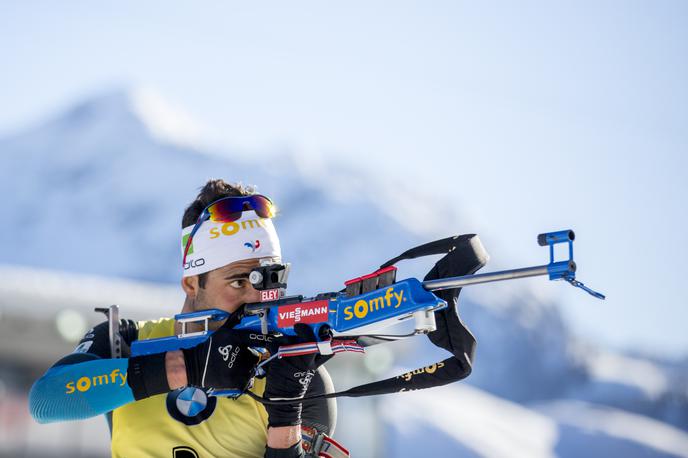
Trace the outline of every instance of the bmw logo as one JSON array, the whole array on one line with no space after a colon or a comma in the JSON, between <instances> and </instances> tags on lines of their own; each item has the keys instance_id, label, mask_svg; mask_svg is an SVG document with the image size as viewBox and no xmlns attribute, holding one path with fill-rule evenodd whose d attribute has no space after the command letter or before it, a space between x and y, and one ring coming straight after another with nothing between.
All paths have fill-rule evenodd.
<instances>
[{"instance_id":1,"label":"bmw logo","mask_svg":"<svg viewBox=\"0 0 688 458\"><path fill-rule=\"evenodd\" d=\"M215 409L217 401L217 397L209 397L205 391L199 388L193 387L185 387L170 392L167 397L166 404L168 412L174 419L188 425L195 425L202 422L211 416Z\"/></svg>"}]
</instances>

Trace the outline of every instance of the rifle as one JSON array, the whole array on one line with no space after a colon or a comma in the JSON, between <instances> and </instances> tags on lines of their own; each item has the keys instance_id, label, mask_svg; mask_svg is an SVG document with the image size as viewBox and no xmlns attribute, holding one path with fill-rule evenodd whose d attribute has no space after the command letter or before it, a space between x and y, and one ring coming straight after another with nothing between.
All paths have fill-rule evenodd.
<instances>
[{"instance_id":1,"label":"rifle","mask_svg":"<svg viewBox=\"0 0 688 458\"><path fill-rule=\"evenodd\" d=\"M207 339L214 332L209 329L209 321L230 320L234 329L254 332L258 338L262 336L266 344L283 336L296 336L294 327L298 322L311 327L316 340L292 345L283 345L255 368L255 376L264 375L263 367L272 359L313 353L327 355L347 351L363 353L365 346L425 334L437 345L451 352L454 357L397 377L356 387L343 392L309 397L302 400L339 396L361 396L419 389L446 384L466 377L470 372L475 339L459 320L455 310L459 290L466 286L536 276L548 276L550 280L563 280L603 301L606 297L575 279L576 265L573 259L573 243L576 234L571 230L538 234L538 245L550 247L550 262L545 265L478 274L474 273L486 264L489 257L476 234L450 237L415 247L384 263L373 273L346 281L344 289L338 292L320 293L313 297L285 296L289 266L281 264L262 265L250 271L249 280L261 294L261 302L246 304L232 314L216 309L174 315L181 325L181 335L133 342L131 348L132 357L194 347ZM415 278L396 281L396 262L436 254L445 254L444 258L465 275L421 281ZM414 319L413 333L401 335L365 334L366 329L388 325L407 319ZM212 395L236 397L247 393L265 403L290 403L290 400L273 401L260 398L246 390L213 391ZM555 261L554 248L558 244L568 244L568 259ZM202 324L203 331L187 332L189 324ZM439 330L436 317L443 318Z\"/></svg>"}]
</instances>

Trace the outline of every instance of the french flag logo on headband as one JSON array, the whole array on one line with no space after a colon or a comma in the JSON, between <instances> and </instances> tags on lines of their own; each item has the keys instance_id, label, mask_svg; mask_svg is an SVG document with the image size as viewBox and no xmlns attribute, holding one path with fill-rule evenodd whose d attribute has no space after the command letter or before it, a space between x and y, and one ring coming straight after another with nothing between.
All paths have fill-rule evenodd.
<instances>
[{"instance_id":1,"label":"french flag logo on headband","mask_svg":"<svg viewBox=\"0 0 688 458\"><path fill-rule=\"evenodd\" d=\"M260 240L255 240L255 242L248 242L244 243L244 246L250 249L251 249L252 253L255 253L260 248L261 244L260 245Z\"/></svg>"}]
</instances>

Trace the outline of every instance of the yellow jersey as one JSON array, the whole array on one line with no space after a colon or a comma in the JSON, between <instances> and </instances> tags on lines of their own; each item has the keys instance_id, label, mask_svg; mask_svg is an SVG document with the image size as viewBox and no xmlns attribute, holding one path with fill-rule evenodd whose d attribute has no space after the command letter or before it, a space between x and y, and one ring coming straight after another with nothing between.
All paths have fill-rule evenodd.
<instances>
[{"instance_id":1,"label":"yellow jersey","mask_svg":"<svg viewBox=\"0 0 688 458\"><path fill-rule=\"evenodd\" d=\"M262 405L248 396L242 396L235 400L223 397L209 397L201 390L191 386L123 405L112 412L112 456L132 458L145 457L200 458L220 457L255 458L264 456L267 437L267 413ZM174 319L161 319L156 321L139 322L138 339L143 340L174 335ZM252 391L260 396L264 390L265 379L256 379Z\"/></svg>"}]
</instances>

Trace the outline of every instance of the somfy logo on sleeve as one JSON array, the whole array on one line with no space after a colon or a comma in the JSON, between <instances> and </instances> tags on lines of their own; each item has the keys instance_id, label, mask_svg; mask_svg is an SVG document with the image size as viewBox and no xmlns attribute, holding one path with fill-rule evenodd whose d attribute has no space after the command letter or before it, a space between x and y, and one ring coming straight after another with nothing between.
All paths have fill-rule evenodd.
<instances>
[{"instance_id":1,"label":"somfy logo on sleeve","mask_svg":"<svg viewBox=\"0 0 688 458\"><path fill-rule=\"evenodd\" d=\"M119 369L115 368L112 372L108 373L90 376L86 375L81 377L77 380L68 382L65 386L66 389L65 394L72 394L76 391L83 392L89 391L92 388L105 385L116 384L121 387L126 386L127 373L122 373Z\"/></svg>"}]
</instances>

